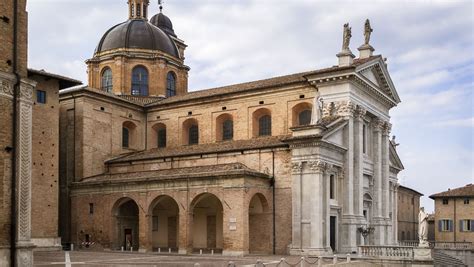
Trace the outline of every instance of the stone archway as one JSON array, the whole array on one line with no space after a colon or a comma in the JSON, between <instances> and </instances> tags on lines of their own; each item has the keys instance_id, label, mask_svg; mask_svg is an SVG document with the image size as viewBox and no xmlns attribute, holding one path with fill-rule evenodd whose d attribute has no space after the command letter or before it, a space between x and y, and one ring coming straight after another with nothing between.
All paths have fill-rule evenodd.
<instances>
[{"instance_id":1,"label":"stone archway","mask_svg":"<svg viewBox=\"0 0 474 267\"><path fill-rule=\"evenodd\" d=\"M178 252L179 242L179 207L176 201L171 196L163 195L158 197L151 203L149 211L150 217L150 224L151 242L153 251L167 251L170 249L174 252Z\"/></svg>"},{"instance_id":2,"label":"stone archway","mask_svg":"<svg viewBox=\"0 0 474 267\"><path fill-rule=\"evenodd\" d=\"M139 210L138 206L134 200L129 198L122 198L116 202L112 211L114 219L115 233L114 246L117 250L122 248L126 250L139 250Z\"/></svg>"},{"instance_id":3,"label":"stone archway","mask_svg":"<svg viewBox=\"0 0 474 267\"><path fill-rule=\"evenodd\" d=\"M272 252L271 234L272 228L272 218L267 201L263 194L257 193L252 198L249 204L249 208L248 210L249 214L248 219L249 217L249 253L252 254L258 253L259 254L267 254Z\"/></svg>"},{"instance_id":4,"label":"stone archway","mask_svg":"<svg viewBox=\"0 0 474 267\"><path fill-rule=\"evenodd\" d=\"M192 201L191 208L192 213L190 223L191 221L191 243L193 252L197 252L201 250L206 253L208 253L212 250L216 253L222 252L223 248L223 207L221 201L214 195L209 193L205 193L198 196Z\"/></svg>"}]
</instances>

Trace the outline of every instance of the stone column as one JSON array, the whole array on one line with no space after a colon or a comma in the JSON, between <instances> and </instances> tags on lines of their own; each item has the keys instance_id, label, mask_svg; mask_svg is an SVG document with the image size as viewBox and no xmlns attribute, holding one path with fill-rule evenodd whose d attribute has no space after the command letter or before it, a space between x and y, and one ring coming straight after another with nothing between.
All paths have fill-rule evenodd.
<instances>
[{"instance_id":1,"label":"stone column","mask_svg":"<svg viewBox=\"0 0 474 267\"><path fill-rule=\"evenodd\" d=\"M16 147L17 171L16 175L17 183L17 241L16 245L17 249L17 253L16 257L18 266L33 266L33 255L32 251L33 245L31 241L31 191L32 143L32 116L33 90L35 85L22 80L18 96L17 109L17 142Z\"/></svg>"},{"instance_id":2,"label":"stone column","mask_svg":"<svg viewBox=\"0 0 474 267\"><path fill-rule=\"evenodd\" d=\"M385 237L386 244L389 244L391 241L389 237L391 230L391 223L389 217L390 208L389 203L389 144L390 140L389 137L391 129L391 123L385 122L382 129L382 189L382 212L383 210L382 216L385 220L386 224Z\"/></svg>"},{"instance_id":3,"label":"stone column","mask_svg":"<svg viewBox=\"0 0 474 267\"><path fill-rule=\"evenodd\" d=\"M375 244L378 245L384 244L384 238L385 232L382 226L384 224L383 219L383 214L382 185L383 181L382 170L382 137L381 132L383 128L384 123L381 119L376 119L374 126L374 167L375 199L374 207L375 235Z\"/></svg>"},{"instance_id":4,"label":"stone column","mask_svg":"<svg viewBox=\"0 0 474 267\"><path fill-rule=\"evenodd\" d=\"M355 111L354 116L355 120L354 141L354 214L358 216L363 217L363 167L364 161L363 144L364 140L363 135L363 124L364 126L363 118L366 114L366 110L362 107L358 106Z\"/></svg>"},{"instance_id":5,"label":"stone column","mask_svg":"<svg viewBox=\"0 0 474 267\"><path fill-rule=\"evenodd\" d=\"M329 165L324 175L323 187L324 193L323 195L324 199L323 203L324 207L324 214L325 236L325 244L324 244L327 251L331 252L333 250L332 249L330 245L330 177L331 173L330 172L332 168L331 169Z\"/></svg>"},{"instance_id":6,"label":"stone column","mask_svg":"<svg viewBox=\"0 0 474 267\"><path fill-rule=\"evenodd\" d=\"M394 185L394 205L393 203L394 209L393 213L394 223L394 236L393 241L396 245L398 242L398 189L399 185L398 183Z\"/></svg>"},{"instance_id":7,"label":"stone column","mask_svg":"<svg viewBox=\"0 0 474 267\"><path fill-rule=\"evenodd\" d=\"M292 249L302 249L303 245L301 236L302 232L301 226L302 218L301 210L302 200L302 194L301 190L302 184L302 170L303 164L300 162L294 162L292 165L292 226Z\"/></svg>"},{"instance_id":8,"label":"stone column","mask_svg":"<svg viewBox=\"0 0 474 267\"><path fill-rule=\"evenodd\" d=\"M324 241L324 236L326 232L324 226L324 220L325 216L324 211L324 207L326 204L324 197L324 189L325 189L323 185L324 175L327 165L324 161L316 161L308 162L309 167L312 173L311 189L312 193L310 200L311 206L310 204L311 231L311 238L310 245L312 251L319 252L318 254L321 254L326 251Z\"/></svg>"},{"instance_id":9,"label":"stone column","mask_svg":"<svg viewBox=\"0 0 474 267\"><path fill-rule=\"evenodd\" d=\"M187 243L188 223L188 211L180 207L179 214L179 219L178 224L179 222L178 229L178 253L181 254L185 254L188 252L187 249Z\"/></svg>"}]
</instances>

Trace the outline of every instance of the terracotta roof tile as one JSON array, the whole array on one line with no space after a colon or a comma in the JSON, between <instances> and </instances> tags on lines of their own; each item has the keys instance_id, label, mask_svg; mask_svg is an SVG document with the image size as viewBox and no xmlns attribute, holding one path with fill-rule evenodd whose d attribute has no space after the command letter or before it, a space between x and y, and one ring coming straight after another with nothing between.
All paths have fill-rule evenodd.
<instances>
[{"instance_id":1,"label":"terracotta roof tile","mask_svg":"<svg viewBox=\"0 0 474 267\"><path fill-rule=\"evenodd\" d=\"M243 140L229 141L197 145L182 146L171 148L157 148L149 150L137 152L114 158L106 161L107 164L156 159L174 157L206 154L239 151L257 149L283 147L287 147L289 146L281 141L285 136L276 136L274 137L267 137L255 138L248 140Z\"/></svg>"},{"instance_id":2,"label":"terracotta roof tile","mask_svg":"<svg viewBox=\"0 0 474 267\"><path fill-rule=\"evenodd\" d=\"M226 177L239 175L243 175L270 179L269 175L257 171L249 168L245 165L241 163L230 163L228 164L224 164L203 166L176 168L148 171L124 173L112 174L104 174L91 177L85 179L80 182L74 183L76 186L103 183L109 183L132 182L130 181L140 182L165 180L174 179L200 178L221 177Z\"/></svg>"},{"instance_id":3,"label":"terracotta roof tile","mask_svg":"<svg viewBox=\"0 0 474 267\"><path fill-rule=\"evenodd\" d=\"M434 199L438 198L451 197L474 197L474 186L473 184L469 184L467 185L459 188L451 189L450 190L435 194L431 195L430 198Z\"/></svg>"}]
</instances>

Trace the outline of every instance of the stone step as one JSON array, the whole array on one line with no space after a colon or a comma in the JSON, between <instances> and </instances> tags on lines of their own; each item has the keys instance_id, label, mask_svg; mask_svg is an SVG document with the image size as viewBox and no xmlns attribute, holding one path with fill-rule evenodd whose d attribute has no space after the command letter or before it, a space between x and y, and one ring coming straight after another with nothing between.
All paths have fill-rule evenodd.
<instances>
[{"instance_id":1,"label":"stone step","mask_svg":"<svg viewBox=\"0 0 474 267\"><path fill-rule=\"evenodd\" d=\"M447 254L443 252L438 250L434 250L433 253L434 266L468 266L460 260Z\"/></svg>"}]
</instances>

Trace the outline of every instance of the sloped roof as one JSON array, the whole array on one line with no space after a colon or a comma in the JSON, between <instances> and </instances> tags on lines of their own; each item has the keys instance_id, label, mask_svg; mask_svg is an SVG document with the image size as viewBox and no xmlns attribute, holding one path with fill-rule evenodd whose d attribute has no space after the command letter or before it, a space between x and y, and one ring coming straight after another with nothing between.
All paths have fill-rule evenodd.
<instances>
[{"instance_id":1,"label":"sloped roof","mask_svg":"<svg viewBox=\"0 0 474 267\"><path fill-rule=\"evenodd\" d=\"M135 172L111 174L103 174L87 178L79 182L74 183L75 186L87 185L106 184L130 182L142 182L178 179L220 177L225 177L241 175L270 179L270 176L250 168L241 163L230 163L228 164L224 164L201 166L165 169L159 170Z\"/></svg>"},{"instance_id":2,"label":"sloped roof","mask_svg":"<svg viewBox=\"0 0 474 267\"><path fill-rule=\"evenodd\" d=\"M194 145L173 147L174 148L157 148L149 150L137 152L116 157L105 162L108 164L120 163L136 161L149 160L165 158L185 156L230 152L258 149L285 147L289 146L281 141L285 136L273 136L271 137L263 137L246 140L239 140L205 144Z\"/></svg>"},{"instance_id":3,"label":"sloped roof","mask_svg":"<svg viewBox=\"0 0 474 267\"><path fill-rule=\"evenodd\" d=\"M434 199L438 198L451 197L474 197L474 186L473 184L469 184L463 187L452 189L448 189L448 191L446 191L439 193L431 195L430 198Z\"/></svg>"},{"instance_id":4,"label":"sloped roof","mask_svg":"<svg viewBox=\"0 0 474 267\"><path fill-rule=\"evenodd\" d=\"M28 76L38 75L41 76L55 79L59 81L59 89L62 89L74 86L81 85L82 83L81 81L68 77L57 74L51 73L44 70L38 70L30 68L28 68Z\"/></svg>"},{"instance_id":5,"label":"sloped roof","mask_svg":"<svg viewBox=\"0 0 474 267\"><path fill-rule=\"evenodd\" d=\"M402 190L410 191L421 196L425 195L411 188L404 186L400 185L399 188L404 189Z\"/></svg>"}]
</instances>

